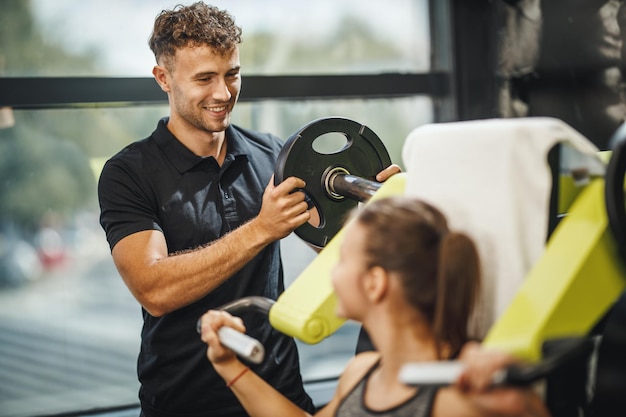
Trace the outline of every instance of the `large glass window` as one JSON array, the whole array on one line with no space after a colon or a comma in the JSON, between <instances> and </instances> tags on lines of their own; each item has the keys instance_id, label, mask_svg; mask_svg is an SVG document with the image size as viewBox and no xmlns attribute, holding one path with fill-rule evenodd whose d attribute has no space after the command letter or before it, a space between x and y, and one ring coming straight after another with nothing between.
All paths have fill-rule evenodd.
<instances>
[{"instance_id":1,"label":"large glass window","mask_svg":"<svg viewBox=\"0 0 626 417\"><path fill-rule=\"evenodd\" d=\"M116 272L99 220L95 185L103 162L126 144L149 135L167 110L166 104L152 106L92 107L27 110L0 109L0 360L0 417L21 417L136 404L138 385L135 370L141 324L140 308ZM242 60L245 74L338 74L427 71L429 61L428 12L425 0L395 0L387 2L347 1L319 1L305 7L289 0L212 2L232 11L244 29ZM146 44L153 18L162 9L180 3L159 1L35 0L4 2L0 22L0 76L149 76L154 61ZM342 116L364 123L380 136L395 162L401 164L401 146L407 134L415 127L433 120L433 103L429 97L367 99L268 101L237 104L233 122L242 126L279 135L285 139L303 125L319 117ZM351 322L317 346L300 343L303 377L308 382L335 378L354 352L358 326ZM317 254L293 234L282 242L287 286Z\"/></svg>"},{"instance_id":2,"label":"large glass window","mask_svg":"<svg viewBox=\"0 0 626 417\"><path fill-rule=\"evenodd\" d=\"M241 57L245 72L260 75L280 74L416 72L429 70L429 33L427 0L390 0L383 2L368 0L317 0L312 4L281 0L267 0L261 3L256 0L216 0L207 2L230 11L244 31ZM158 0L88 0L32 0L28 1L11 1L3 10L5 28L14 39L21 38L32 52L7 49L6 74L11 76L34 75L63 76L80 75L149 76L154 60L147 43L154 18L163 8L169 8L181 2ZM14 54L29 61L20 62Z\"/></svg>"}]
</instances>

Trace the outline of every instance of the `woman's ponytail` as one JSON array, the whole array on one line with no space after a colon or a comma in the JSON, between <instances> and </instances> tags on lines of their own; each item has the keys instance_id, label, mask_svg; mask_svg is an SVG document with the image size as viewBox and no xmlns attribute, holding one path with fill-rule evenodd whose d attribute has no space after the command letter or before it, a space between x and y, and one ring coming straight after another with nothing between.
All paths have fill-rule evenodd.
<instances>
[{"instance_id":1,"label":"woman's ponytail","mask_svg":"<svg viewBox=\"0 0 626 417\"><path fill-rule=\"evenodd\" d=\"M467 235L450 231L445 216L435 207L414 197L396 196L382 199L369 203L358 212L357 219L367 230L367 238L363 244L369 266L377 265L388 271L395 271L400 280L406 299L420 314L433 331L439 356L446 356L444 346L450 349L451 354L456 353L467 340L469 318L478 294L480 271L478 253L473 242Z\"/></svg>"},{"instance_id":2,"label":"woman's ponytail","mask_svg":"<svg viewBox=\"0 0 626 417\"><path fill-rule=\"evenodd\" d=\"M472 240L466 234L455 232L448 232L442 236L439 247L436 299L435 303L434 332L439 343L444 342L448 344L452 354L459 351L461 347L468 339L468 321L478 295L480 283L480 264L477 250Z\"/></svg>"}]
</instances>

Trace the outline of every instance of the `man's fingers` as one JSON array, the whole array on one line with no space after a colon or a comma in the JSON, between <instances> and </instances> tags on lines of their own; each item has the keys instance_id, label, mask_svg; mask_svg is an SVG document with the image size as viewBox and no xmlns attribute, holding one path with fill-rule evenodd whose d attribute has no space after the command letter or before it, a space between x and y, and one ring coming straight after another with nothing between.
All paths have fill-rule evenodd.
<instances>
[{"instance_id":1,"label":"man's fingers","mask_svg":"<svg viewBox=\"0 0 626 417\"><path fill-rule=\"evenodd\" d=\"M289 177L279 184L275 186L273 186L273 181L270 181L270 185L272 185L275 190L282 193L287 194L291 193L296 189L303 189L306 185L305 181L299 178L295 177Z\"/></svg>"},{"instance_id":2,"label":"man's fingers","mask_svg":"<svg viewBox=\"0 0 626 417\"><path fill-rule=\"evenodd\" d=\"M396 164L393 164L384 169L376 175L376 180L380 182L384 182L392 176L396 174L401 172L401 170L400 166Z\"/></svg>"}]
</instances>

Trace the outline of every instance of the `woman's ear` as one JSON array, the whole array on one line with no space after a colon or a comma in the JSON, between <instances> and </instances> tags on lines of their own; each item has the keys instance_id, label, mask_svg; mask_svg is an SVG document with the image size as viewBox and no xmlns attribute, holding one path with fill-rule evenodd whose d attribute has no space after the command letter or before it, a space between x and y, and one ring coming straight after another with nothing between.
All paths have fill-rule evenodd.
<instances>
[{"instance_id":1,"label":"woman's ear","mask_svg":"<svg viewBox=\"0 0 626 417\"><path fill-rule=\"evenodd\" d=\"M374 266L367 271L364 282L365 284L365 292L370 302L377 303L384 299L387 294L389 286L389 276L386 270L379 266Z\"/></svg>"}]
</instances>

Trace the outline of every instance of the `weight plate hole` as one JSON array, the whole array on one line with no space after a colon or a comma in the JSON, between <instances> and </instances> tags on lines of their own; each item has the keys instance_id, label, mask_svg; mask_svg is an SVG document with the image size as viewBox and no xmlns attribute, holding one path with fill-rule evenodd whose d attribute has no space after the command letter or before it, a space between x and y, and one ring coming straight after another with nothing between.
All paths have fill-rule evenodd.
<instances>
[{"instance_id":1,"label":"weight plate hole","mask_svg":"<svg viewBox=\"0 0 626 417\"><path fill-rule=\"evenodd\" d=\"M316 152L320 154L333 154L339 152L345 148L348 144L348 140L345 134L338 132L332 132L321 135L314 140L311 145Z\"/></svg>"},{"instance_id":2,"label":"weight plate hole","mask_svg":"<svg viewBox=\"0 0 626 417\"><path fill-rule=\"evenodd\" d=\"M317 206L313 205L313 207L309 210L311 215L311 217L309 221L308 222L311 226L316 228L317 229L321 229L325 227L325 220L322 215L322 213L318 210Z\"/></svg>"}]
</instances>

